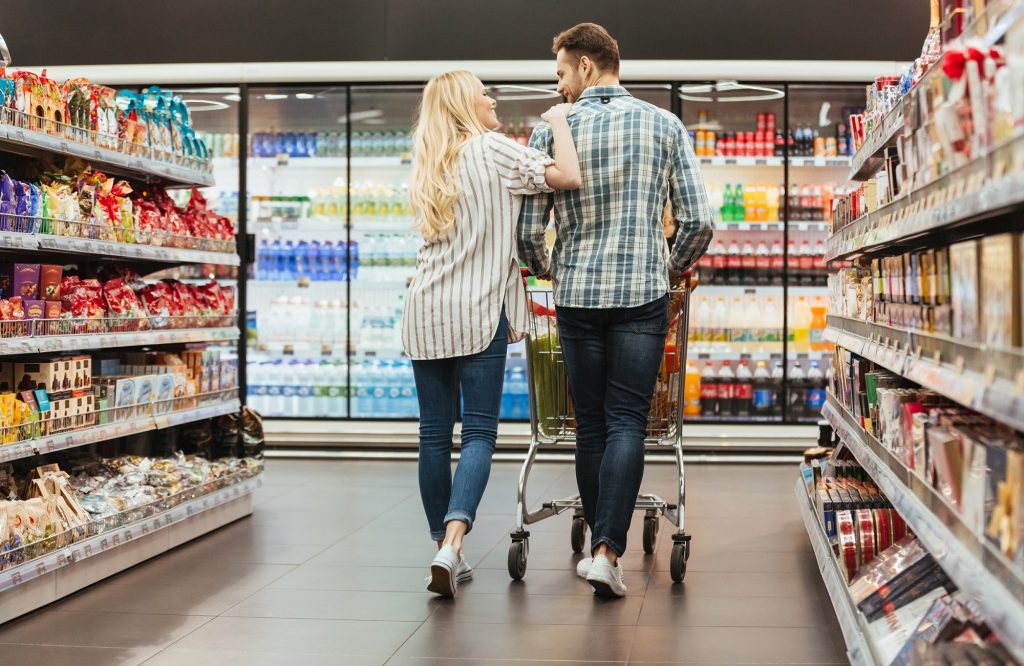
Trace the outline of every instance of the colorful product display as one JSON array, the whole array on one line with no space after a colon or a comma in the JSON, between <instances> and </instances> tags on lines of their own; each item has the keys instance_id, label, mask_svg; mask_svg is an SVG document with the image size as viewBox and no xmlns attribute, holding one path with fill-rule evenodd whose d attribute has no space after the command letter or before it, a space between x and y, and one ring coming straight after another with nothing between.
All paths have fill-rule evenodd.
<instances>
[{"instance_id":1,"label":"colorful product display","mask_svg":"<svg viewBox=\"0 0 1024 666\"><path fill-rule=\"evenodd\" d=\"M348 157L348 137L344 131L261 131L251 134L249 154L254 157L277 157L282 155L290 157ZM404 130L386 130L369 132L352 132L351 157L408 157L412 151L412 134ZM234 139L221 137L220 153L225 156L237 155L237 150L232 144ZM225 135L231 137L238 138L234 135Z\"/></svg>"},{"instance_id":2,"label":"colorful product display","mask_svg":"<svg viewBox=\"0 0 1024 666\"><path fill-rule=\"evenodd\" d=\"M791 129L784 133L782 128L776 128L776 113L766 112L756 114L756 131L722 132L708 129L708 113L701 110L697 128L690 132L696 155L702 157L781 157L785 155L787 141L789 157L831 157L852 154L847 122L836 123L831 136L823 136L819 130L808 125ZM845 109L841 116L848 119L855 109Z\"/></svg>"}]
</instances>

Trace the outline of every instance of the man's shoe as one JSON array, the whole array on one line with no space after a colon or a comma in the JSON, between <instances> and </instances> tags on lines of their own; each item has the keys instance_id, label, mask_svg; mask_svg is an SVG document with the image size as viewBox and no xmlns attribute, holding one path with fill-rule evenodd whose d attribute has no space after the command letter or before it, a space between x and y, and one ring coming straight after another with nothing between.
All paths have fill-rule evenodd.
<instances>
[{"instance_id":1,"label":"man's shoe","mask_svg":"<svg viewBox=\"0 0 1024 666\"><path fill-rule=\"evenodd\" d=\"M445 597L454 598L456 594L458 581L458 571L461 559L452 546L446 545L439 550L431 565L431 575L427 588L430 591Z\"/></svg>"},{"instance_id":2,"label":"man's shoe","mask_svg":"<svg viewBox=\"0 0 1024 666\"><path fill-rule=\"evenodd\" d=\"M595 594L600 596L617 598L624 597L627 589L623 581L623 574L621 565L618 561L614 567L605 555L599 555L594 558L593 563L587 576L587 580L595 590Z\"/></svg>"},{"instance_id":3,"label":"man's shoe","mask_svg":"<svg viewBox=\"0 0 1024 666\"><path fill-rule=\"evenodd\" d=\"M595 559L588 557L579 561L576 568L576 572L577 576L583 579L587 579Z\"/></svg>"}]
</instances>

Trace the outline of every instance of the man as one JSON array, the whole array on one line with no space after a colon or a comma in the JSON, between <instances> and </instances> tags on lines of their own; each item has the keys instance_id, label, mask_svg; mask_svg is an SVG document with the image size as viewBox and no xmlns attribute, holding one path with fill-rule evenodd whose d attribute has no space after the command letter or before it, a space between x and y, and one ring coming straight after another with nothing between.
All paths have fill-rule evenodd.
<instances>
[{"instance_id":1,"label":"man","mask_svg":"<svg viewBox=\"0 0 1024 666\"><path fill-rule=\"evenodd\" d=\"M552 277L560 340L574 405L577 428L576 475L585 518L590 529L592 558L583 560L577 570L600 595L622 597L626 592L619 560L626 548L626 538L642 480L647 419L667 334L669 280L691 267L706 252L712 236L712 215L687 132L677 117L631 96L618 82L619 54L618 44L602 26L582 23L554 38L559 92L574 106L569 118L580 161L583 182L581 189L526 199L519 219L519 255L535 275ZM677 239L668 257L661 218L666 203L670 201L678 227ZM529 145L543 151L551 152L551 128L542 124L536 128ZM549 258L543 236L553 207L557 240Z\"/></svg>"}]
</instances>

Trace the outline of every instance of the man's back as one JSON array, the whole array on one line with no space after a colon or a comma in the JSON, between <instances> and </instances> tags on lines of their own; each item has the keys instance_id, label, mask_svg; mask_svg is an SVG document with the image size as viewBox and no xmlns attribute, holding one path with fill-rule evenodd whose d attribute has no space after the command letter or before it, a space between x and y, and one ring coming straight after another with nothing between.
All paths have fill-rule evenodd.
<instances>
[{"instance_id":1,"label":"man's back","mask_svg":"<svg viewBox=\"0 0 1024 666\"><path fill-rule=\"evenodd\" d=\"M526 202L520 220L520 257L534 268L531 258L543 250L537 247L538 227L542 232L553 204L557 238L551 262L556 304L571 307L596 308L635 307L652 301L668 292L667 255L662 224L664 204L671 198L678 218L685 215L679 231L689 233L692 250L677 258L692 264L688 255L700 256L711 237L710 218L706 196L695 165L684 128L676 116L631 96L622 86L589 87L575 104L569 119L579 155L583 185L579 190L560 192L548 197L537 197ZM550 129L544 124L535 131L530 145L540 150L551 152Z\"/></svg>"}]
</instances>

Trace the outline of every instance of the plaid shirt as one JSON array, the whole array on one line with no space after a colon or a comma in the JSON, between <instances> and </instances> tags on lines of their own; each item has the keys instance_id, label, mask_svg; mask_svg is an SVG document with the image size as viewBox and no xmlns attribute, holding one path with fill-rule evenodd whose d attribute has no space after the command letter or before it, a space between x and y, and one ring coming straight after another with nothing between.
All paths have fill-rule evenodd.
<instances>
[{"instance_id":1,"label":"plaid shirt","mask_svg":"<svg viewBox=\"0 0 1024 666\"><path fill-rule=\"evenodd\" d=\"M701 175L685 127L677 117L648 103L635 99L621 85L588 88L573 106L569 119L579 157L583 184L580 189L526 198L520 215L518 229L519 258L538 276L551 271L556 305L585 308L624 308L647 304L669 291L668 268L679 272L688 269L706 252L712 237L713 220ZM669 199L678 224L678 235L669 257L663 232L663 207ZM553 138L549 124L537 126L529 145L551 155ZM544 232L553 207L557 239L550 258L544 242Z\"/></svg>"}]
</instances>

